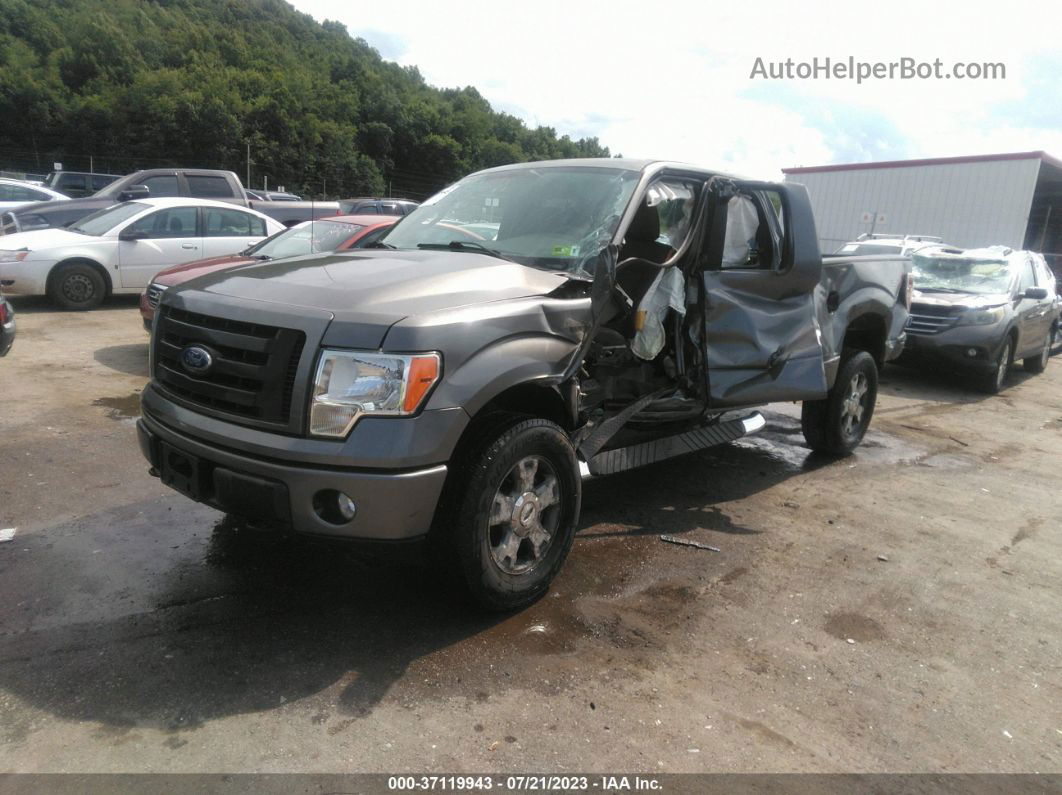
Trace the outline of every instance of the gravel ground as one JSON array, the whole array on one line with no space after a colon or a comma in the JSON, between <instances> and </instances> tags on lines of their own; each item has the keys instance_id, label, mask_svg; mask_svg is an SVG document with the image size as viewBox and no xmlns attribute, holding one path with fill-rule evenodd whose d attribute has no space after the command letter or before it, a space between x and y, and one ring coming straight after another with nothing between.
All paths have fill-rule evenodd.
<instances>
[{"instance_id":1,"label":"gravel ground","mask_svg":"<svg viewBox=\"0 0 1062 795\"><path fill-rule=\"evenodd\" d=\"M20 333L11 356L0 361L0 528L17 528L14 539L0 545L0 772L365 771L931 772L1062 771L1062 500L1057 485L1062 452L1062 365L1033 378L1016 368L1004 393L991 398L969 391L955 378L887 367L870 436L857 454L841 461L821 460L802 446L796 406L771 406L767 432L741 442L586 485L582 528L564 571L546 598L518 615L480 616L437 592L423 570L407 564L366 560L345 549L259 535L171 492L149 477L135 441L134 421L147 372L147 340L133 301L116 299L91 313L57 313L43 300L15 299ZM720 553L660 542L661 533L710 544Z\"/></svg>"}]
</instances>

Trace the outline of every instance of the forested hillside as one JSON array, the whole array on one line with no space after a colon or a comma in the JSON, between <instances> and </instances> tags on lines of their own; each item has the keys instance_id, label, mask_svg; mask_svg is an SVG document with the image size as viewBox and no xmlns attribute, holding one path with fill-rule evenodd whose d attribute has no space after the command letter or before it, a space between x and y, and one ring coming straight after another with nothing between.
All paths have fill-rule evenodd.
<instances>
[{"instance_id":1,"label":"forested hillside","mask_svg":"<svg viewBox=\"0 0 1062 795\"><path fill-rule=\"evenodd\" d=\"M549 128L530 129L513 115L495 112L473 87L441 90L427 85L417 70L386 62L363 40L351 38L340 22L318 23L280 0L0 0L0 166L47 172L56 159L69 169L86 169L93 155L96 170L126 173L140 167L171 165L229 168L246 177L246 146L250 143L253 185L261 186L263 178L314 197L391 192L421 197L469 170L523 160L609 155L596 139L573 141Z\"/></svg>"}]
</instances>

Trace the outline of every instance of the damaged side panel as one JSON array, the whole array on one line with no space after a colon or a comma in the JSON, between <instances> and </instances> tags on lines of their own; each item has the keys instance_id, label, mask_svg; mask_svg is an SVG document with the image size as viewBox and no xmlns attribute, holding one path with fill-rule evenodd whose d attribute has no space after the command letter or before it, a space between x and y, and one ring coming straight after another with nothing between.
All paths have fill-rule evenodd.
<instances>
[{"instance_id":1,"label":"damaged side panel","mask_svg":"<svg viewBox=\"0 0 1062 795\"><path fill-rule=\"evenodd\" d=\"M804 294L776 297L763 294L762 290L749 288L737 274L710 273L705 275L707 348L712 406L736 406L783 400L819 399L826 394L827 385L819 325L813 316L812 296Z\"/></svg>"},{"instance_id":2,"label":"damaged side panel","mask_svg":"<svg viewBox=\"0 0 1062 795\"><path fill-rule=\"evenodd\" d=\"M707 184L713 199L709 205L706 256L702 262L701 285L711 408L720 408L755 405L780 400L813 400L825 397L828 387L821 327L816 312L816 290L823 272L807 195L802 186L713 181Z\"/></svg>"}]
</instances>

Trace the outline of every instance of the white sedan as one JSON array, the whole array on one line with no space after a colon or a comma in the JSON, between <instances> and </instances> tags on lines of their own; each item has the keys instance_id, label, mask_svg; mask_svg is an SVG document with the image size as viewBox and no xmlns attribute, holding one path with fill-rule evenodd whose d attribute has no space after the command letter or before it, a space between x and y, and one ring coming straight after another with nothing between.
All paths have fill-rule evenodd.
<instances>
[{"instance_id":1,"label":"white sedan","mask_svg":"<svg viewBox=\"0 0 1062 795\"><path fill-rule=\"evenodd\" d=\"M31 184L24 181L6 178L0 178L0 211L10 209L34 202L66 200L70 198L45 186Z\"/></svg>"},{"instance_id":2,"label":"white sedan","mask_svg":"<svg viewBox=\"0 0 1062 795\"><path fill-rule=\"evenodd\" d=\"M283 229L283 225L259 212L224 202L185 198L157 198L123 202L82 218L68 228L53 228L0 236L0 290L9 295L47 295L65 309L91 309L108 294L139 294L158 271L188 261L233 254Z\"/></svg>"}]
</instances>

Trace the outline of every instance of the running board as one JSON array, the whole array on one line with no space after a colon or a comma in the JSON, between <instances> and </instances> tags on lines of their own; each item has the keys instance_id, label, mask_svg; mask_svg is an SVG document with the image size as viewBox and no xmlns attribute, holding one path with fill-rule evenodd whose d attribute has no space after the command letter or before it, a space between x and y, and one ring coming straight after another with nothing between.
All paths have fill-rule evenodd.
<instances>
[{"instance_id":1,"label":"running board","mask_svg":"<svg viewBox=\"0 0 1062 795\"><path fill-rule=\"evenodd\" d=\"M755 412L747 417L698 428L678 435L606 451L593 456L589 461L580 461L580 471L583 478L613 474L729 442L759 431L767 424L761 413Z\"/></svg>"}]
</instances>

